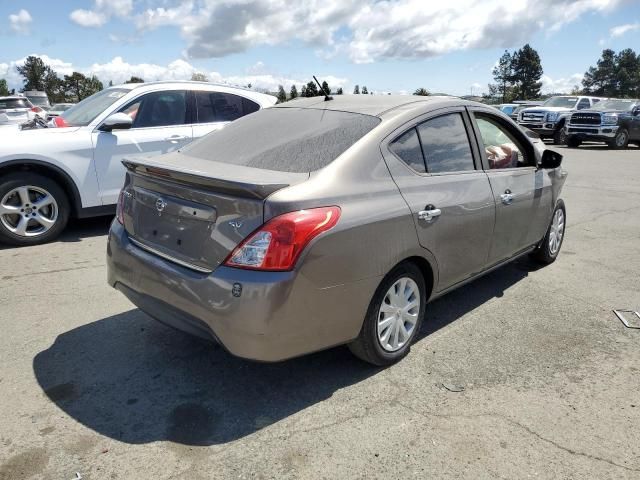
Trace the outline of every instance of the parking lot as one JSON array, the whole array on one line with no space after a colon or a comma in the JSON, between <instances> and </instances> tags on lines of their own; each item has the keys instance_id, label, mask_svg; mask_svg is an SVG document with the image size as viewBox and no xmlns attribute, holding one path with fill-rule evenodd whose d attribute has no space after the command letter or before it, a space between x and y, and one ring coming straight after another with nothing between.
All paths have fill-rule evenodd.
<instances>
[{"instance_id":1,"label":"parking lot","mask_svg":"<svg viewBox=\"0 0 640 480\"><path fill-rule=\"evenodd\" d=\"M3 396L0 406L0 480L36 478L72 480L78 471L83 479L334 478L640 478L640 330L627 329L612 313L613 308L640 308L640 147L615 152L596 145L573 150L560 147L569 176L562 194L567 206L568 228L560 259L543 269L521 259L429 305L420 340L405 360L387 369L374 368L353 358L344 346L275 365L246 362L149 319L106 283L105 250L108 218L77 222L56 243L26 248L0 248L0 380Z\"/></svg>"}]
</instances>

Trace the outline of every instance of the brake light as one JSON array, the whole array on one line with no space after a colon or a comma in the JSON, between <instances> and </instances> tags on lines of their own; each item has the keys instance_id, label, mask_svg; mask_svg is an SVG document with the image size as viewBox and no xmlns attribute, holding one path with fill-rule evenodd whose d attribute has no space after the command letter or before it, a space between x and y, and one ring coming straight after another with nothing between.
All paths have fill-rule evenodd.
<instances>
[{"instance_id":1,"label":"brake light","mask_svg":"<svg viewBox=\"0 0 640 480\"><path fill-rule=\"evenodd\" d=\"M58 116L59 117L54 117L53 120L55 124L56 127L61 128L65 127L69 127L69 125L62 117Z\"/></svg>"},{"instance_id":2,"label":"brake light","mask_svg":"<svg viewBox=\"0 0 640 480\"><path fill-rule=\"evenodd\" d=\"M287 213L273 218L248 237L232 251L225 261L224 265L238 268L269 271L287 271L293 269L300 254L313 238L335 226L339 219L341 211L339 207L331 206Z\"/></svg>"},{"instance_id":3,"label":"brake light","mask_svg":"<svg viewBox=\"0 0 640 480\"><path fill-rule=\"evenodd\" d=\"M124 225L124 189L120 191L117 203L116 212L116 217L119 223L123 225Z\"/></svg>"},{"instance_id":4,"label":"brake light","mask_svg":"<svg viewBox=\"0 0 640 480\"><path fill-rule=\"evenodd\" d=\"M40 113L44 110L42 108L35 106L30 109L30 110L35 113Z\"/></svg>"}]
</instances>

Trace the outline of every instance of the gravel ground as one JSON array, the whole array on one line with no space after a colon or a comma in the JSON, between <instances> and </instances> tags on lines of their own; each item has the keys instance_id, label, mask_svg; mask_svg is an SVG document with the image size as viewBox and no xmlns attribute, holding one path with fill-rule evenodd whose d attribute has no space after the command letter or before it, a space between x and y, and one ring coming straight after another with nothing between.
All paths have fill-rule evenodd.
<instances>
[{"instance_id":1,"label":"gravel ground","mask_svg":"<svg viewBox=\"0 0 640 480\"><path fill-rule=\"evenodd\" d=\"M640 308L640 148L614 152L597 146L577 150L561 149L569 175L563 194L568 209L568 228L561 255L555 264L539 269L523 260L501 269L431 304L420 339L404 361L387 369L372 368L352 358L344 347L277 364L245 362L150 320L106 283L105 254L107 218L76 223L56 244L0 251L0 479L73 479L78 471L83 479L338 478L487 478L640 479L640 330L626 329L612 312L612 308Z\"/></svg>"}]
</instances>

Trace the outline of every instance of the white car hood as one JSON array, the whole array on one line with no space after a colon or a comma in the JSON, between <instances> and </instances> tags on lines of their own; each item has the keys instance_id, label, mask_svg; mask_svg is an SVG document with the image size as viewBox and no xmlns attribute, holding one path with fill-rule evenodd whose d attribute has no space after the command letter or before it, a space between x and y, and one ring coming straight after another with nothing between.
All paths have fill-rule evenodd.
<instances>
[{"instance_id":1,"label":"white car hood","mask_svg":"<svg viewBox=\"0 0 640 480\"><path fill-rule=\"evenodd\" d=\"M10 135L16 138L27 138L32 139L36 138L41 139L48 138L52 135L59 135L67 133L72 133L77 131L82 127L44 128L21 130L20 125L16 124L0 128L0 136Z\"/></svg>"},{"instance_id":2,"label":"white car hood","mask_svg":"<svg viewBox=\"0 0 640 480\"><path fill-rule=\"evenodd\" d=\"M572 108L562 107L551 107L540 106L536 107L532 107L524 109L520 112L524 113L527 112L532 112L536 111L538 112L542 111L549 112L567 112L573 110Z\"/></svg>"}]
</instances>

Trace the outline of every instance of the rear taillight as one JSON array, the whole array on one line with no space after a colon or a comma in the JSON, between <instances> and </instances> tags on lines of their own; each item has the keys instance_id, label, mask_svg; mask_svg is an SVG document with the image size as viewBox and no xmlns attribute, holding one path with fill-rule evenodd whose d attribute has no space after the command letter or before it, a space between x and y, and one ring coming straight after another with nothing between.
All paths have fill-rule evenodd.
<instances>
[{"instance_id":1,"label":"rear taillight","mask_svg":"<svg viewBox=\"0 0 640 480\"><path fill-rule=\"evenodd\" d=\"M225 260L224 265L238 268L271 271L285 271L293 269L300 254L313 238L335 226L340 216L340 207L331 206L287 213L273 218L244 240Z\"/></svg>"},{"instance_id":2,"label":"rear taillight","mask_svg":"<svg viewBox=\"0 0 640 480\"><path fill-rule=\"evenodd\" d=\"M69 127L69 125L62 117L58 116L53 118L53 122L54 122L56 127L61 128L65 127Z\"/></svg>"},{"instance_id":3,"label":"rear taillight","mask_svg":"<svg viewBox=\"0 0 640 480\"><path fill-rule=\"evenodd\" d=\"M35 113L39 113L43 112L43 109L39 107L35 106L29 110Z\"/></svg>"},{"instance_id":4,"label":"rear taillight","mask_svg":"<svg viewBox=\"0 0 640 480\"><path fill-rule=\"evenodd\" d=\"M119 223L123 225L124 225L124 199L125 197L124 190L121 190L118 199L116 211L116 217Z\"/></svg>"}]
</instances>

